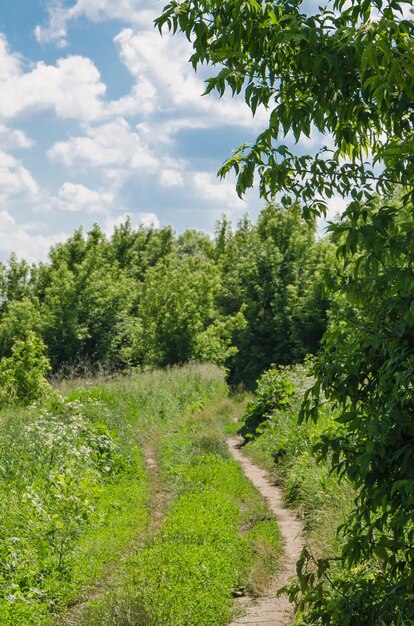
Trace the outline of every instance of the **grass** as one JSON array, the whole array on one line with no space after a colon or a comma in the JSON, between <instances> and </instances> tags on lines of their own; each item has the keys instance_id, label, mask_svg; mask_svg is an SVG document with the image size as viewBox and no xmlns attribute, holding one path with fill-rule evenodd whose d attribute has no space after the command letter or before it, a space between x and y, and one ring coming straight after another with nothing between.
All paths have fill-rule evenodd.
<instances>
[{"instance_id":1,"label":"grass","mask_svg":"<svg viewBox=\"0 0 414 626\"><path fill-rule=\"evenodd\" d=\"M330 474L328 465L317 461L313 447L321 432L332 425L332 417L329 406L318 422L298 425L297 419L303 392L309 382L305 375L303 368L299 366L291 370L290 375L294 380L297 390L296 394L291 405L282 410L276 410L273 415L262 424L259 436L250 440L244 447L244 451L251 459L270 473L276 482L283 486L284 500L286 505L297 510L304 521L308 540L317 554L322 555L331 553L341 539L337 536L336 529L344 520L352 505L354 493L347 481L339 482L336 475Z\"/></svg>"},{"instance_id":2,"label":"grass","mask_svg":"<svg viewBox=\"0 0 414 626\"><path fill-rule=\"evenodd\" d=\"M208 402L213 402L227 393L222 374L217 368L192 367L164 372L154 372L115 380L66 383L42 405L23 410L5 410L0 421L0 520L2 531L0 538L0 623L4 626L52 624L69 604L76 604L88 598L146 533L150 519L152 486L145 468L142 450L144 443L178 416Z\"/></svg>"},{"instance_id":3,"label":"grass","mask_svg":"<svg viewBox=\"0 0 414 626\"><path fill-rule=\"evenodd\" d=\"M154 535L127 560L123 576L109 592L91 603L86 607L81 623L88 626L130 626L134 625L211 626L228 624L233 614L233 597L247 592L256 593L264 590L275 570L281 544L276 522L269 515L265 502L243 474L238 464L230 458L222 431L223 426L237 407L227 399L203 410L196 408L187 415L173 420L163 432L159 432L157 451L163 484L170 494L170 505L161 524Z\"/></svg>"},{"instance_id":4,"label":"grass","mask_svg":"<svg viewBox=\"0 0 414 626\"><path fill-rule=\"evenodd\" d=\"M213 366L191 366L162 372L148 372L120 378L63 382L43 403L25 410L6 410L0 421L0 524L0 623L4 626L24 626L76 624L88 626L123 625L213 626L230 623L234 608L234 595L263 593L275 571L281 544L276 522L270 518L265 503L228 453L224 432L240 405L229 399L222 372ZM146 456L151 455L158 462L156 468L148 467Z\"/></svg>"}]
</instances>

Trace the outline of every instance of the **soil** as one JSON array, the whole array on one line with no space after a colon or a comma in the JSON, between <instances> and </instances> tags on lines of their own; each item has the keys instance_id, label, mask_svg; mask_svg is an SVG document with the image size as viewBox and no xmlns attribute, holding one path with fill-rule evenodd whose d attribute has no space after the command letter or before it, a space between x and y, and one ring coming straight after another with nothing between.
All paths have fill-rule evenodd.
<instances>
[{"instance_id":1,"label":"soil","mask_svg":"<svg viewBox=\"0 0 414 626\"><path fill-rule=\"evenodd\" d=\"M245 604L244 615L232 622L230 626L289 626L293 619L293 610L287 596L276 597L276 592L280 587L284 586L295 573L295 566L304 544L303 535L303 524L296 516L294 512L287 509L283 506L281 489L270 481L266 472L257 466L243 454L240 448L243 440L239 437L233 437L228 440L228 444L231 455L239 462L245 474L262 494L267 501L269 508L277 520L284 546L284 552L281 561L279 574L267 595Z\"/></svg>"}]
</instances>

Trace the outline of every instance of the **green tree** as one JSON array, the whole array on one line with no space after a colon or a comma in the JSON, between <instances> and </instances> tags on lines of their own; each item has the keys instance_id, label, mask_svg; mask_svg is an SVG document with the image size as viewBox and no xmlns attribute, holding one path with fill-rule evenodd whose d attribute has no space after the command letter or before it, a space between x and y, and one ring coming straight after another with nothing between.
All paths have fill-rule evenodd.
<instances>
[{"instance_id":1,"label":"green tree","mask_svg":"<svg viewBox=\"0 0 414 626\"><path fill-rule=\"evenodd\" d=\"M327 200L336 193L352 199L339 223L330 228L340 239L338 254L344 259L339 268L337 306L341 316L334 318L315 369L317 383L304 406L303 417L317 419L320 403L325 395L337 410L335 427L322 438L321 450L339 474L347 476L359 490L355 508L346 525L342 562L346 567L359 566L333 580L326 561L319 561L316 572L308 569L309 559L304 557L300 562L302 597L296 587L301 609L297 622L346 625L399 624L414 623L413 512L414 488L412 431L413 417L412 381L414 356L412 308L414 205L413 112L414 90L414 22L402 16L403 3L396 0L335 0L311 15L301 11L301 3L288 0L230 0L171 0L156 23L160 29L182 30L193 44L193 67L206 63L217 67L217 74L207 80L207 91L243 93L253 113L262 105L269 109L269 123L253 145L242 145L223 166L221 175L235 169L239 194L252 186L256 169L259 175L262 196L280 194L285 207L300 201L306 218L326 213ZM297 140L314 132L331 135L335 147L299 156L284 143L288 134ZM389 197L396 184L403 195L396 207Z\"/></svg>"},{"instance_id":2,"label":"green tree","mask_svg":"<svg viewBox=\"0 0 414 626\"><path fill-rule=\"evenodd\" d=\"M337 571L330 560L320 561L317 578L310 578L309 559L301 561L301 577L308 585L308 591L301 597L298 588L294 591L301 607L307 606L307 623L350 625L413 623L414 615L414 534L413 517L414 483L414 402L413 391L414 363L414 312L412 304L414 292L414 213L412 207L403 207L395 200L390 203L386 214L380 201L368 220L361 217L357 229L344 220L334 231L339 246L345 246L350 232L356 233L354 253L344 261L339 275L340 289L322 349L314 368L318 383L308 392L302 411L303 417L317 418L320 406L329 400L335 410L335 420L317 447L322 456L329 459L338 474L351 480L357 490L356 506L342 530L345 540L341 561L348 567L358 566L352 578ZM326 582L333 579L333 588ZM370 234L367 244L367 228Z\"/></svg>"},{"instance_id":3,"label":"green tree","mask_svg":"<svg viewBox=\"0 0 414 626\"><path fill-rule=\"evenodd\" d=\"M234 330L243 324L239 311L233 316L221 316L217 306L217 298L221 288L221 282L219 270L212 261L207 261L198 256L187 256L182 259L172 257L164 259L146 273L139 304L139 314L143 330L143 362L153 365L164 366L196 360L211 360L223 364L232 353L230 349L231 337Z\"/></svg>"},{"instance_id":4,"label":"green tree","mask_svg":"<svg viewBox=\"0 0 414 626\"><path fill-rule=\"evenodd\" d=\"M8 304L6 309L0 321L0 356L11 356L13 346L17 340L24 340L30 330L39 335L41 334L42 320L38 302L30 300L26 297L20 300L11 300Z\"/></svg>"},{"instance_id":5,"label":"green tree","mask_svg":"<svg viewBox=\"0 0 414 626\"><path fill-rule=\"evenodd\" d=\"M145 273L148 269L155 266L158 261L173 253L175 246L175 237L173 229L169 226L158 229L153 227L149 227L140 226L137 230L133 228L129 218L124 223L116 227L113 235L109 243L109 258L114 261L132 277L139 282L143 281Z\"/></svg>"},{"instance_id":6,"label":"green tree","mask_svg":"<svg viewBox=\"0 0 414 626\"><path fill-rule=\"evenodd\" d=\"M414 50L411 44L414 33L414 22L401 17L403 3L397 0L353 0L348 7L343 0L335 0L311 15L301 11L301 3L288 0L230 0L171 0L155 23L159 29L182 30L191 41L193 48L192 63L195 68L206 63L218 68L217 74L208 79L206 93L216 90L221 96L227 88L234 94L244 93L246 101L253 113L262 105L270 110L269 123L253 145L242 145L223 167L222 174L233 168L238 176L237 189L241 193L253 185L253 173L258 168L262 195L284 194L283 202L290 206L294 195L310 213L326 211L326 200L336 192L351 196L358 205L372 198L373 185L384 192L397 182L407 184L414 179L412 118ZM335 147L331 150L324 148L315 155L296 156L282 141L289 133L297 140L315 132L332 134ZM384 171L376 176L366 159L370 152L374 163L382 161Z\"/></svg>"},{"instance_id":7,"label":"green tree","mask_svg":"<svg viewBox=\"0 0 414 626\"><path fill-rule=\"evenodd\" d=\"M307 353L316 352L326 326L326 313L329 302L324 290L324 273L326 266L323 250L328 247L326 242L315 243L314 225L306 223L300 216L298 208L289 211L281 206L269 204L260 212L257 226L244 217L233 234L224 221L218 225L216 244L218 261L223 277L219 301L221 309L226 314L234 313L244 306L244 315L248 324L236 332L234 339L238 352L232 360L230 373L232 382L242 382L253 389L260 374L273 363L287 364L301 360Z\"/></svg>"},{"instance_id":8,"label":"green tree","mask_svg":"<svg viewBox=\"0 0 414 626\"><path fill-rule=\"evenodd\" d=\"M101 365L109 368L121 367L129 362L128 346L136 340L131 335L136 329L130 319L130 312L134 298L136 284L111 256L108 243L100 228L95 226L85 237L81 230L75 232L74 236L51 250L50 264L43 267L38 282L38 293L42 315L42 332L54 369L64 365L83 363L87 365Z\"/></svg>"},{"instance_id":9,"label":"green tree","mask_svg":"<svg viewBox=\"0 0 414 626\"><path fill-rule=\"evenodd\" d=\"M0 262L0 311L5 309L8 303L16 300L20 300L29 295L31 288L31 269L27 262L23 260L19 261L13 253L6 264Z\"/></svg>"}]
</instances>

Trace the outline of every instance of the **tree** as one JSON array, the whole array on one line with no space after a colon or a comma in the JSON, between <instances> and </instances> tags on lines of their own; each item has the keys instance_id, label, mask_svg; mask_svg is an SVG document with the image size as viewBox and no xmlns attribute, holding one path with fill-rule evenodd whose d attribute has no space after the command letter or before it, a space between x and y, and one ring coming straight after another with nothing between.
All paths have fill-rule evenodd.
<instances>
[{"instance_id":1,"label":"tree","mask_svg":"<svg viewBox=\"0 0 414 626\"><path fill-rule=\"evenodd\" d=\"M298 623L350 625L399 624L414 622L414 533L412 521L414 496L413 407L414 320L412 311L414 206L414 74L413 21L404 17L400 0L337 0L310 16L300 11L300 2L289 0L186 0L172 0L156 22L158 29L183 30L195 49L191 59L195 68L206 62L218 68L217 74L208 80L206 92L217 91L221 96L228 87L235 94L243 92L253 114L261 104L269 109L269 123L253 145L242 145L221 169L221 175L235 169L239 195L253 185L254 171L258 171L262 196L281 194L285 207L301 201L305 217L326 213L327 201L335 193L352 198L347 209L330 231L339 239L338 316L333 319L315 368L316 382L303 407L303 418L317 418L320 404L326 396L336 408L334 424L321 440L321 453L332 460L333 469L353 482L358 491L355 507L345 526L341 564L348 568L358 565L350 574L328 574L329 561L319 561L316 572L308 569L309 561L305 553L298 565L302 584L292 594L299 603ZM335 147L299 157L282 142L291 135L297 140L316 132L331 135ZM397 185L400 196L396 204L390 196Z\"/></svg>"},{"instance_id":2,"label":"tree","mask_svg":"<svg viewBox=\"0 0 414 626\"><path fill-rule=\"evenodd\" d=\"M46 377L50 369L50 363L45 354L45 346L42 340L32 331L28 331L24 339L17 340L13 346L11 356L4 358L0 362L0 405L17 403L18 404L27 405L39 399L47 393L49 388Z\"/></svg>"},{"instance_id":3,"label":"tree","mask_svg":"<svg viewBox=\"0 0 414 626\"><path fill-rule=\"evenodd\" d=\"M194 51L191 61L195 68L204 63L219 67L218 74L207 80L206 94L214 90L222 95L228 87L234 95L243 92L253 114L261 104L270 109L269 124L252 146L242 145L221 169L222 174L233 168L238 175L237 187L240 194L253 185L254 169L258 169L262 194L271 196L282 191L285 204L290 204L293 196L301 201L308 214L326 212L326 199L336 192L351 196L358 205L372 197L373 186L384 193L394 183L406 184L414 180L412 103L414 98L413 66L414 52L411 43L414 32L414 23L401 17L401 2L397 0L353 0L348 8L343 0L336 0L314 15L302 14L300 2L285 0L259 2L255 0L171 0L155 23L159 29L182 30L191 41ZM315 155L296 156L280 141L290 133L298 141L301 136L316 132L332 135L336 147L331 151L324 148ZM386 168L377 176L365 158L371 153L373 164L381 161Z\"/></svg>"},{"instance_id":4,"label":"tree","mask_svg":"<svg viewBox=\"0 0 414 626\"><path fill-rule=\"evenodd\" d=\"M315 242L315 225L306 223L300 216L298 207L289 211L280 205L269 204L260 212L257 225L252 224L247 218L242 219L234 233L229 231L225 235L226 221L218 225L216 242L218 262L223 278L219 301L221 310L226 314L236 313L243 305L247 325L235 333L235 341L238 351L231 363L230 379L233 384L243 382L248 388L254 388L259 375L273 363L286 364L302 360L307 354L316 352L326 326L326 312L329 302L324 291L323 276L326 265L323 252L330 246L325 242Z\"/></svg>"},{"instance_id":5,"label":"tree","mask_svg":"<svg viewBox=\"0 0 414 626\"><path fill-rule=\"evenodd\" d=\"M230 348L233 331L243 325L244 319L238 310L234 316L220 316L216 301L221 288L220 273L214 263L198 256L187 256L182 259L174 257L164 259L148 271L146 275L139 304L139 314L144 332L142 346L144 363L163 367L196 359L204 361L209 360L223 364L233 352Z\"/></svg>"}]
</instances>

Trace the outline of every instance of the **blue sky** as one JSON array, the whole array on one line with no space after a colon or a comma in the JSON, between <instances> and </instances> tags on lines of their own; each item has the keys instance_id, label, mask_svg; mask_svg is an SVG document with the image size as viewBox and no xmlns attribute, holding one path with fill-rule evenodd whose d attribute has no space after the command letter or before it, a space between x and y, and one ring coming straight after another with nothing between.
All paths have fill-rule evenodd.
<instances>
[{"instance_id":1,"label":"blue sky","mask_svg":"<svg viewBox=\"0 0 414 626\"><path fill-rule=\"evenodd\" d=\"M217 217L224 213L236 222L247 210L254 220L263 203L254 189L243 202L236 195L232 177L221 183L215 175L221 164L239 144L253 140L267 120L266 111L260 111L254 119L242 99L203 97L203 76L196 75L187 61L190 54L189 43L182 37L161 36L153 29L153 20L164 6L156 0L2 0L0 10L0 208L0 259L6 259L12 251L31 261L44 258L50 245L65 238L82 224L87 228L97 221L108 234L128 213L135 224L173 225L178 231L196 227L212 233ZM308 141L308 147L319 140L315 138Z\"/></svg>"}]
</instances>

